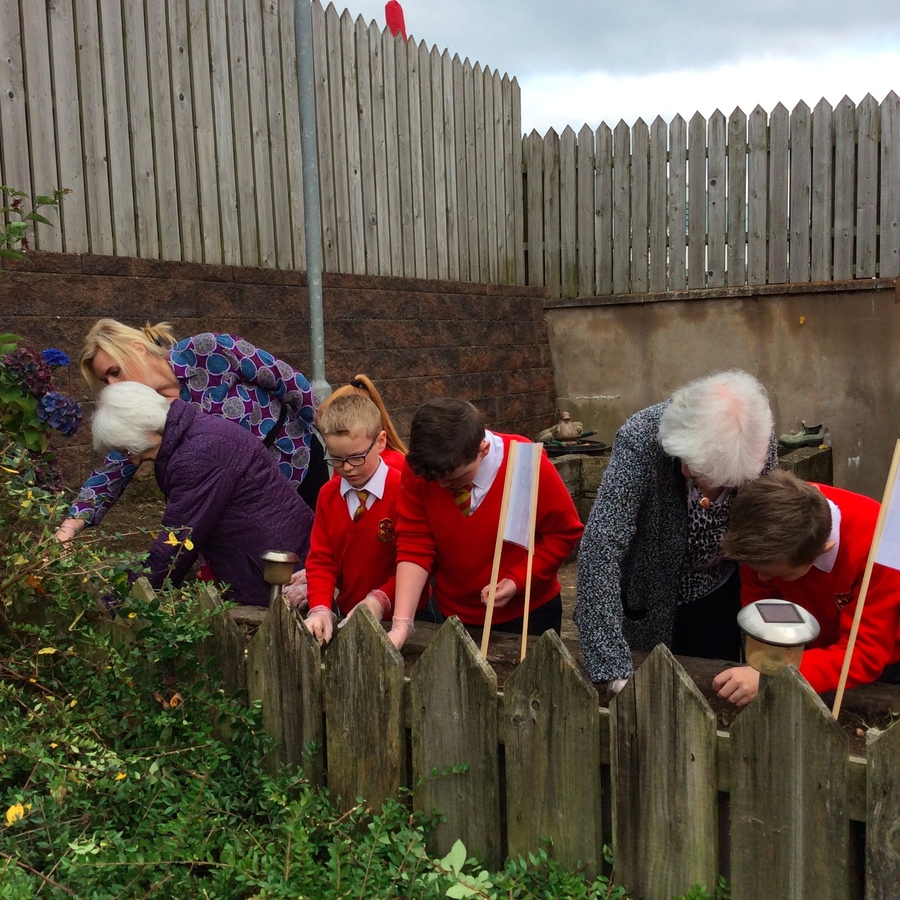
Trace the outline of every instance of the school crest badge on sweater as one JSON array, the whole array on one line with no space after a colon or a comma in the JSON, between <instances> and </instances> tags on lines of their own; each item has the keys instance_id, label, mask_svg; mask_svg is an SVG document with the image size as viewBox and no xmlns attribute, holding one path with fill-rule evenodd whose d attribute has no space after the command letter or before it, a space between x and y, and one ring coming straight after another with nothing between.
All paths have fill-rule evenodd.
<instances>
[{"instance_id":1,"label":"school crest badge on sweater","mask_svg":"<svg viewBox=\"0 0 900 900\"><path fill-rule=\"evenodd\" d=\"M377 536L378 540L382 542L387 543L394 541L396 536L394 522L388 518L384 518L378 523Z\"/></svg>"}]
</instances>

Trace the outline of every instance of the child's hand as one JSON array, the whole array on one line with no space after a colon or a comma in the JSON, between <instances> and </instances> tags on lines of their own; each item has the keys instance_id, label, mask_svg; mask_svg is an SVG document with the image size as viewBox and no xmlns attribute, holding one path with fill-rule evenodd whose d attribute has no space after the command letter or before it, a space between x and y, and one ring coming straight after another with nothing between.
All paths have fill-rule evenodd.
<instances>
[{"instance_id":1,"label":"child's hand","mask_svg":"<svg viewBox=\"0 0 900 900\"><path fill-rule=\"evenodd\" d=\"M501 608L510 602L515 596L517 592L517 586L511 579L505 578L498 582L496 589L494 604L494 608ZM481 592L481 601L483 605L487 606L490 589L490 585L486 585Z\"/></svg>"},{"instance_id":2,"label":"child's hand","mask_svg":"<svg viewBox=\"0 0 900 900\"><path fill-rule=\"evenodd\" d=\"M330 608L317 606L312 610L304 621L304 623L314 638L321 644L328 644L332 638L333 632L334 614Z\"/></svg>"},{"instance_id":3,"label":"child's hand","mask_svg":"<svg viewBox=\"0 0 900 900\"><path fill-rule=\"evenodd\" d=\"M743 707L757 696L759 689L759 673L750 666L731 667L718 675L713 680L712 685L720 698L727 700L739 707Z\"/></svg>"},{"instance_id":4,"label":"child's hand","mask_svg":"<svg viewBox=\"0 0 900 900\"><path fill-rule=\"evenodd\" d=\"M388 634L389 639L397 650L400 650L414 629L413 619L409 618L400 618L394 617L392 621L392 626Z\"/></svg>"},{"instance_id":5,"label":"child's hand","mask_svg":"<svg viewBox=\"0 0 900 900\"><path fill-rule=\"evenodd\" d=\"M385 593L379 590L373 590L359 603L354 606L343 620L338 625L338 629L343 628L361 605L365 605L372 613L376 621L382 621L384 617L390 613L391 609L391 604L389 599Z\"/></svg>"},{"instance_id":6,"label":"child's hand","mask_svg":"<svg viewBox=\"0 0 900 900\"><path fill-rule=\"evenodd\" d=\"M305 568L293 573L290 583L283 588L283 597L290 607L297 610L303 610L308 604L306 571Z\"/></svg>"}]
</instances>

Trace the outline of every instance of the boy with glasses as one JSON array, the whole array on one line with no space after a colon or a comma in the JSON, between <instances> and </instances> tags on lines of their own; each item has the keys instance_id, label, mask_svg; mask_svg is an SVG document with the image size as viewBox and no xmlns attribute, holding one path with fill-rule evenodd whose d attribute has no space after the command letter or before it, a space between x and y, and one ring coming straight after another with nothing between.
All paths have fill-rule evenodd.
<instances>
[{"instance_id":1,"label":"boy with glasses","mask_svg":"<svg viewBox=\"0 0 900 900\"><path fill-rule=\"evenodd\" d=\"M328 643L333 635L334 603L346 617L360 604L366 604L377 620L391 618L394 593L396 558L396 526L401 477L399 470L388 466L380 457L387 444L381 414L371 399L354 394L337 398L320 413L319 429L327 449L326 462L340 477L330 479L320 492L312 532L306 571L309 612L304 624L319 642Z\"/></svg>"}]
</instances>

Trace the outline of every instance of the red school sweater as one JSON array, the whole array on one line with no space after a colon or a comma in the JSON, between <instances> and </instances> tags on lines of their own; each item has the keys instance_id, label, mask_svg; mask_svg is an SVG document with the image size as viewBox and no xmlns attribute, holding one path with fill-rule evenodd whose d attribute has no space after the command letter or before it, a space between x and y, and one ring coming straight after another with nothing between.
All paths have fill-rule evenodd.
<instances>
[{"instance_id":1,"label":"red school sweater","mask_svg":"<svg viewBox=\"0 0 900 900\"><path fill-rule=\"evenodd\" d=\"M438 609L445 616L457 615L464 624L482 625L486 609L480 598L481 590L490 583L510 441L527 439L512 435L499 434L503 441L504 458L492 485L475 510L466 518L458 508L452 491L416 476L408 466L403 470L398 529L397 561L412 562L435 574L435 598ZM541 453L530 608L534 610L551 600L560 590L557 572L581 536L583 528L569 493L546 453ZM518 545L503 542L498 580L509 578L518 586L517 595L505 606L494 610L493 621L500 625L524 615L524 589L527 565L527 551Z\"/></svg>"},{"instance_id":2,"label":"red school sweater","mask_svg":"<svg viewBox=\"0 0 900 900\"><path fill-rule=\"evenodd\" d=\"M827 573L813 566L807 574L792 582L776 578L763 582L754 571L745 566L741 568L742 588L741 605L768 598L784 599L796 603L816 617L821 628L818 638L808 646L802 658L799 671L819 694L837 688L868 556L881 504L871 498L825 485L816 485L841 511L838 552L832 572ZM851 688L876 681L886 666L900 659L900 572L877 564L873 568L847 680L847 687Z\"/></svg>"},{"instance_id":3,"label":"red school sweater","mask_svg":"<svg viewBox=\"0 0 900 900\"><path fill-rule=\"evenodd\" d=\"M358 521L354 522L350 516L346 499L340 493L341 479L331 479L321 490L317 503L306 564L309 602L310 608L321 605L331 609L335 588L339 591L336 603L344 616L372 590L382 590L393 602L395 589L397 508L400 491L401 474L397 469L388 466L383 498L375 500Z\"/></svg>"}]
</instances>

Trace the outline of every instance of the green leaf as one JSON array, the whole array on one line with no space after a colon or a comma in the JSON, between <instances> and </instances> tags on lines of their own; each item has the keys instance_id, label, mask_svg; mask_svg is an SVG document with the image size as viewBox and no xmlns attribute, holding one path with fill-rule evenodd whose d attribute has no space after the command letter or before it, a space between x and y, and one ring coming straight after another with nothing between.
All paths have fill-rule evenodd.
<instances>
[{"instance_id":1,"label":"green leaf","mask_svg":"<svg viewBox=\"0 0 900 900\"><path fill-rule=\"evenodd\" d=\"M32 262L24 252L5 248L0 248L0 257L2 257Z\"/></svg>"},{"instance_id":2,"label":"green leaf","mask_svg":"<svg viewBox=\"0 0 900 900\"><path fill-rule=\"evenodd\" d=\"M448 889L445 896L449 898L469 898L477 896L478 892L469 888L462 884L457 883Z\"/></svg>"},{"instance_id":3,"label":"green leaf","mask_svg":"<svg viewBox=\"0 0 900 900\"><path fill-rule=\"evenodd\" d=\"M461 840L457 839L450 851L441 861L441 866L447 869L456 875L460 872L465 864L466 858L466 848Z\"/></svg>"},{"instance_id":4,"label":"green leaf","mask_svg":"<svg viewBox=\"0 0 900 900\"><path fill-rule=\"evenodd\" d=\"M25 215L24 219L37 222L53 227L53 223L43 216L33 211Z\"/></svg>"}]
</instances>

